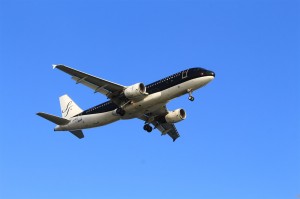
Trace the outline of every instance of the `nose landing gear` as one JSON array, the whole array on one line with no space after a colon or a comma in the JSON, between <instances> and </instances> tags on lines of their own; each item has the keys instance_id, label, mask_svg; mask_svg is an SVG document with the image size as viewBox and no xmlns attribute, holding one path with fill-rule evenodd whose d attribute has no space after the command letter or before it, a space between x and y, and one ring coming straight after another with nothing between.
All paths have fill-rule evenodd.
<instances>
[{"instance_id":1,"label":"nose landing gear","mask_svg":"<svg viewBox=\"0 0 300 199\"><path fill-rule=\"evenodd\" d=\"M192 89L188 89L187 92L189 93L189 97L187 98L191 101L194 101L195 98L192 96Z\"/></svg>"},{"instance_id":2,"label":"nose landing gear","mask_svg":"<svg viewBox=\"0 0 300 199\"><path fill-rule=\"evenodd\" d=\"M189 96L189 98L187 98L191 101L194 101L194 97L193 96Z\"/></svg>"}]
</instances>

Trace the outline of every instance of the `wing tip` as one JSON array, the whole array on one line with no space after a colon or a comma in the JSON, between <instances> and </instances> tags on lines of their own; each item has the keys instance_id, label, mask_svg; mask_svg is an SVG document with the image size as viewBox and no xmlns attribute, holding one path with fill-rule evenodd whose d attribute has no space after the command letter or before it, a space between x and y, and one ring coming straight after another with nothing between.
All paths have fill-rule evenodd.
<instances>
[{"instance_id":1,"label":"wing tip","mask_svg":"<svg viewBox=\"0 0 300 199\"><path fill-rule=\"evenodd\" d=\"M60 66L65 66L61 64L52 64L53 69L54 69Z\"/></svg>"},{"instance_id":2,"label":"wing tip","mask_svg":"<svg viewBox=\"0 0 300 199\"><path fill-rule=\"evenodd\" d=\"M35 114L42 117L45 113L43 112L38 112Z\"/></svg>"}]
</instances>

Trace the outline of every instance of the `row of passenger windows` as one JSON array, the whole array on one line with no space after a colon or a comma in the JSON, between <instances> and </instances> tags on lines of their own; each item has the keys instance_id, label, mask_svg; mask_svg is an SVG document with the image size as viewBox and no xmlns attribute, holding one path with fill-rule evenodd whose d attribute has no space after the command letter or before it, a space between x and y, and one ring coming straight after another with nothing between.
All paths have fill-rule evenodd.
<instances>
[{"instance_id":1,"label":"row of passenger windows","mask_svg":"<svg viewBox=\"0 0 300 199\"><path fill-rule=\"evenodd\" d=\"M149 84L149 88L154 87L152 86L156 86L161 83L172 79L181 75L181 72L180 72L178 73L177 73L173 75L163 79L154 83L150 85Z\"/></svg>"},{"instance_id":2,"label":"row of passenger windows","mask_svg":"<svg viewBox=\"0 0 300 199\"><path fill-rule=\"evenodd\" d=\"M112 102L106 102L106 103L99 105L88 110L87 109L87 113L88 113L97 109L101 108L110 104Z\"/></svg>"}]
</instances>

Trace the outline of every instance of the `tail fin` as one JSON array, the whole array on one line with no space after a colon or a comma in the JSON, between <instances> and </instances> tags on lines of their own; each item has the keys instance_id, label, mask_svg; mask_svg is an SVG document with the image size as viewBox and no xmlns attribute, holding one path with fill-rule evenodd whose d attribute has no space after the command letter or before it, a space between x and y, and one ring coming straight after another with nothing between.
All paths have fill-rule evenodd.
<instances>
[{"instance_id":1,"label":"tail fin","mask_svg":"<svg viewBox=\"0 0 300 199\"><path fill-rule=\"evenodd\" d=\"M68 119L69 119L74 116L82 112L83 111L68 95L64 95L59 98L61 108L62 116L63 118Z\"/></svg>"}]
</instances>

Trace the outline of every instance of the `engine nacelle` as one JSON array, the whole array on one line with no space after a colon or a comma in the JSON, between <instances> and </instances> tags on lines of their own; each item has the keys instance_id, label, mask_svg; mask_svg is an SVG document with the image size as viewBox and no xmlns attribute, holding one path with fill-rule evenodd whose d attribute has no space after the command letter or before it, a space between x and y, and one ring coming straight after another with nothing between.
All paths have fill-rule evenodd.
<instances>
[{"instance_id":1,"label":"engine nacelle","mask_svg":"<svg viewBox=\"0 0 300 199\"><path fill-rule=\"evenodd\" d=\"M146 88L144 84L142 83L138 83L136 84L135 84L126 88L124 91L124 95L127 96L125 97L131 100L139 100L144 98L144 96L145 98L147 94L146 92Z\"/></svg>"},{"instance_id":2,"label":"engine nacelle","mask_svg":"<svg viewBox=\"0 0 300 199\"><path fill-rule=\"evenodd\" d=\"M173 111L169 111L168 113L165 117L166 122L169 123L174 123L184 120L186 117L186 113L184 109L177 109Z\"/></svg>"}]
</instances>

